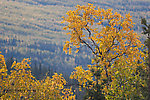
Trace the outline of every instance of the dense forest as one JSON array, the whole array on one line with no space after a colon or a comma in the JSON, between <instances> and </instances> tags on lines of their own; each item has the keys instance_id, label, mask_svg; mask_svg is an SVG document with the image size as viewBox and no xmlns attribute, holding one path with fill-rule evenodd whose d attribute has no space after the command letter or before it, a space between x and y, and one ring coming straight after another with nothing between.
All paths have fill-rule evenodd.
<instances>
[{"instance_id":1,"label":"dense forest","mask_svg":"<svg viewBox=\"0 0 150 100\"><path fill-rule=\"evenodd\" d=\"M97 98L92 96L90 94L101 95L100 97L107 99L113 98L118 99L117 96L120 96L120 98L140 98L144 98L145 94L141 96L134 97L127 91L131 88L126 88L126 91L120 93L121 89L115 90L116 83L114 81L114 85L109 84L112 80L106 80L102 77L104 83L100 83L107 86L107 88L101 87L96 87L99 83L92 87L91 92L89 90L90 84L84 79L85 83L78 78L83 76L78 70L82 70L82 73L89 73L88 70L92 70L96 78L101 77L96 75L95 69L88 69L91 68L86 66L92 63L91 67L96 63L96 59L99 59L98 52L101 54L100 51L95 51L91 48L90 43L98 49L96 43L99 41L93 42L94 37L90 37L92 41L91 43L89 39L87 42L83 41L82 38L77 38L69 33L70 36L65 34L69 32L77 31L75 29L84 29L83 32L87 31L90 32L86 27L79 28L80 23L77 28L75 25L73 30L73 31L68 27L64 27L68 25L70 19L64 19L68 16L66 12L70 10L75 10L77 5L88 5L88 3L92 3L95 7L95 9L102 8L107 11L107 9L112 9L112 13L118 12L120 14L125 17L129 13L131 14L133 23L134 23L132 28L134 32L137 32L140 36L139 40L141 40L143 45L146 37L140 33L142 32L141 17L146 18L149 24L150 14L150 10L149 6L150 4L149 0L139 1L141 0L86 0L80 1L58 0L2 0L0 2L1 15L0 13L0 51L2 52L1 59L6 59L1 61L1 66L5 66L8 71L7 73L8 75L6 79L12 75L13 76L11 71L16 68L12 69L12 66L19 66L20 62L25 64L27 63L21 60L28 57L31 61L30 65L31 74L37 79L32 81L36 82L40 81L43 86L49 77L49 81L56 78L52 76L60 77L64 77L68 83L67 84L58 82L58 84L64 85L64 92L66 87L70 86L74 87L72 89L77 91L72 93L76 94L76 99L80 99L84 97L81 95L79 90L83 90L83 94L86 94L85 98ZM96 32L97 29L102 29L102 27L106 27L109 30L114 30L108 28L109 24L105 20L100 27L95 24L94 25L92 20L88 22L91 26L91 32ZM117 94L110 93L108 87L110 85ZM105 91L99 91L98 94L94 93L95 88L98 89L106 89ZM142 81L135 79L134 81L140 84L147 84ZM136 89L140 91L141 88L135 88L130 90L135 91L135 95L140 95L134 90ZM63 94L60 94L57 99L63 98ZM74 98L70 89L70 98ZM51 98L52 94L51 93L50 97L45 96L40 98ZM114 59L121 59L116 57L112 60L113 64L115 61ZM93 21L96 23L100 20L94 19ZM70 37L71 35L76 40L71 40ZM62 76L57 75L56 73L62 73ZM32 86L38 89L37 84ZM63 30L63 27L67 28L70 30ZM138 75L142 74L134 75L141 80ZM121 70L118 69L113 71L117 72ZM100 73L104 74L103 70L107 68L103 69ZM79 89L78 91L77 89L78 86L75 85L80 85ZM123 95L127 92L129 96ZM114 56L109 55L109 59ZM12 65L15 61L17 65ZM85 84L89 87L85 89ZM37 95L41 92L38 90ZM94 81L97 79L94 79L89 81ZM39 98L35 97L31 96L31 98ZM119 51L114 51L118 53L119 55ZM69 79L71 73L71 78L73 79ZM132 80L134 79L131 74ZM77 22L77 19L73 21ZM70 39L70 42L66 41ZM106 63L110 63L108 60ZM17 76L21 78L23 76ZM60 91L57 91L58 95ZM144 50L140 48L139 50ZM141 64L142 61L139 60ZM40 91L45 91L44 89ZM130 76L130 73L127 74ZM1 97L4 91L2 92ZM61 22L64 20L65 22ZM96 29L92 29L94 27ZM65 53L65 51L69 53ZM118 73L118 77L120 77ZM134 84L133 86L138 84ZM95 99L97 100L101 98ZM137 65L142 66L144 65ZM62 90L61 88L58 89ZM81 45L78 44L81 43ZM121 46L121 44L118 45ZM81 67L77 66L83 66ZM80 76L74 76L79 75ZM86 79L86 76L84 78ZM27 94L24 95L27 96Z\"/></svg>"}]
</instances>

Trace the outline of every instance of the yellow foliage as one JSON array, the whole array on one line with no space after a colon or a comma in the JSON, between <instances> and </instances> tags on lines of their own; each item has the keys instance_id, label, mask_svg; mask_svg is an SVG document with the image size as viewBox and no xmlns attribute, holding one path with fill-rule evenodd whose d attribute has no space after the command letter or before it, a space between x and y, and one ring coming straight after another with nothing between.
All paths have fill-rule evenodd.
<instances>
[{"instance_id":1,"label":"yellow foliage","mask_svg":"<svg viewBox=\"0 0 150 100\"><path fill-rule=\"evenodd\" d=\"M9 75L7 74L7 70L4 57L0 53L0 88L1 86L0 95L0 99L4 100L7 99L14 100L27 99L25 100L31 99L38 100L36 99L46 100L50 99L51 100L75 100L75 96L72 91L70 87L70 89L64 88L64 85L66 85L66 81L62 76L62 74L58 75L60 74L55 73L51 78L47 76L46 79L40 80L34 79L36 78L32 76L29 63L30 61L30 59L24 59L19 63L13 62L11 69L12 67L11 74Z\"/></svg>"},{"instance_id":2,"label":"yellow foliage","mask_svg":"<svg viewBox=\"0 0 150 100\"><path fill-rule=\"evenodd\" d=\"M85 71L81 66L75 68L76 71L72 72L71 76L69 77L72 79L77 79L80 85L81 85L86 88L92 88L90 87L85 87L88 86L89 81L93 82L93 83L101 85L104 79L109 81L107 82L109 83L104 84L103 89L103 94L105 94L105 98L108 99L121 99L124 94L128 94L128 99L133 99L133 94L137 95L141 97L142 97L140 92L136 92L140 89L138 89L133 86L137 83L138 83L142 85L144 82L139 76L140 75L136 73L137 69L140 65L145 71L146 67L143 60L145 59L146 55L142 53L141 49L143 45L139 39L139 38L138 34L134 32L132 28L133 28L132 16L130 14L126 14L124 18L120 13L114 12L110 9L105 10L100 8L96 9L96 7L92 4L88 4L88 6L82 6L78 5L76 6L77 10L71 11L71 10L66 13L68 16L64 17L64 22L65 22L69 23L65 26L70 32L70 40L66 43L64 47L64 50L67 54L68 50L70 55L71 53L71 48L76 47L77 49L76 54L81 45L86 45L92 52L95 58L93 59L92 60L92 66L88 66L89 69ZM94 28L97 24L99 28ZM101 74L101 76L98 76L97 72ZM110 76L111 82L109 79ZM97 79L97 83L95 82Z\"/></svg>"}]
</instances>

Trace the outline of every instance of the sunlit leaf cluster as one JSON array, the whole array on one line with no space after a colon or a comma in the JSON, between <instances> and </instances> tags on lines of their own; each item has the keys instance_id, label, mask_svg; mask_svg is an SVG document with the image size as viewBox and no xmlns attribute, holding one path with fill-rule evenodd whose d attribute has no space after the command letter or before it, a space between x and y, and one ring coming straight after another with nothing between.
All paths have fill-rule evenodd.
<instances>
[{"instance_id":1,"label":"sunlit leaf cluster","mask_svg":"<svg viewBox=\"0 0 150 100\"><path fill-rule=\"evenodd\" d=\"M30 59L23 59L22 62L18 63L14 62L11 68L12 68L11 73L9 74L7 74L7 68L5 62L4 56L1 53L0 55L0 98L3 99L17 100L24 99L30 99L37 100L41 99L42 100L49 100L47 99L54 100L75 100L75 96L73 93L71 88L68 88L70 89L63 87L66 85L66 81L62 76L62 74L59 74L55 73L51 78L48 76L44 77L46 78L42 80L38 80L33 76L32 76L30 68Z\"/></svg>"},{"instance_id":2,"label":"sunlit leaf cluster","mask_svg":"<svg viewBox=\"0 0 150 100\"><path fill-rule=\"evenodd\" d=\"M64 30L68 29L70 32L66 34L70 35L70 40L65 42L64 48L63 50L67 53L71 54L73 48L77 49L76 54L82 46L86 46L91 51L94 56L92 60L92 65L88 65L88 70L84 70L81 66L74 69L77 71L72 72L71 79L77 79L80 85L81 85L87 89L91 89L91 86L95 87L95 85L99 85L103 87L102 90L102 94L104 94L106 99L133 99L137 97L139 98L143 98L141 91L139 91L140 87L145 87L145 81L141 79L140 72L136 70L139 66L146 71L146 67L144 64L144 60L146 56L142 51L142 47L144 46L139 39L139 36L133 31L133 27L134 23L132 21L132 17L129 13L124 16L116 12L111 9L106 10L101 8L97 8L92 4L88 4L88 6L83 6L77 5L76 10L72 11L71 10L66 13L67 15L66 17L62 17L67 24L64 28ZM94 88L94 92L99 90Z\"/></svg>"}]
</instances>

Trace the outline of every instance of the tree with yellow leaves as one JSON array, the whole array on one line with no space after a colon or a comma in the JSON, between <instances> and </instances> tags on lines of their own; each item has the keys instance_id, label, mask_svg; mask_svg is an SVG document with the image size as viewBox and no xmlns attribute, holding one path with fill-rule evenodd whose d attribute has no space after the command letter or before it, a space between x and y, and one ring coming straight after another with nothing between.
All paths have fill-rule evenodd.
<instances>
[{"instance_id":1,"label":"tree with yellow leaves","mask_svg":"<svg viewBox=\"0 0 150 100\"><path fill-rule=\"evenodd\" d=\"M10 75L6 73L8 72L5 62L4 56L1 53L0 56L0 99L5 100L22 100L20 99L29 100L68 100L75 100L75 96L73 93L71 88L65 88L64 85L66 85L66 81L62 76L62 74L58 75L56 72L51 78L47 76L45 79L41 80L34 79L36 78L32 76L29 64L30 60L28 59L23 59L22 62L18 63L14 62L11 68L12 68Z\"/></svg>"},{"instance_id":2,"label":"tree with yellow leaves","mask_svg":"<svg viewBox=\"0 0 150 100\"><path fill-rule=\"evenodd\" d=\"M139 36L133 30L133 24L130 14L127 14L124 16L116 12L114 12L110 9L105 10L101 8L97 8L92 4L88 4L88 6L83 6L77 5L76 10L72 11L71 10L66 13L68 15L62 18L65 20L62 22L67 22L67 24L64 28L64 30L68 29L70 32L66 34L70 35L70 40L65 42L63 50L67 53L71 54L72 48L76 47L76 54L82 46L86 45L95 57L92 60L92 65L88 65L88 70L84 70L81 65L75 68L76 71L73 71L70 77L72 79L77 79L81 88L81 86L87 90L87 95L86 99L92 99L96 100L101 99L135 99L135 98L139 99L144 98L140 90L140 87L145 86L145 81L140 77L140 73L137 69L140 65L146 71L146 67L143 62L146 55L141 51L143 46L143 45L139 39Z\"/></svg>"}]
</instances>

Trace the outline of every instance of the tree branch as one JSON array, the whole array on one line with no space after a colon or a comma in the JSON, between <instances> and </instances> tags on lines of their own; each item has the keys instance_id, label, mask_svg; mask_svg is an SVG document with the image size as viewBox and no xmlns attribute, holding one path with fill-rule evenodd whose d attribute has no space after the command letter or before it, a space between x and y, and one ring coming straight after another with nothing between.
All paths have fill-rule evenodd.
<instances>
[{"instance_id":1,"label":"tree branch","mask_svg":"<svg viewBox=\"0 0 150 100\"><path fill-rule=\"evenodd\" d=\"M87 42L82 39L81 38L79 34L79 37L78 37L81 43L84 43L90 50L91 48L91 50L94 54L95 55L97 56L97 54L93 49ZM73 29L78 35L78 33L75 28ZM99 57L100 57L100 56L99 55Z\"/></svg>"},{"instance_id":2,"label":"tree branch","mask_svg":"<svg viewBox=\"0 0 150 100\"><path fill-rule=\"evenodd\" d=\"M91 39L91 40L95 46L98 50L100 55L102 55L102 51L101 53L100 50L98 46L92 38ZM91 32L87 27L86 29L89 33L89 37L91 37Z\"/></svg>"},{"instance_id":3,"label":"tree branch","mask_svg":"<svg viewBox=\"0 0 150 100\"><path fill-rule=\"evenodd\" d=\"M116 36L113 38L113 42L111 46L110 46L106 52L107 54L109 52L111 48L114 44ZM113 37L113 36L112 35L112 37Z\"/></svg>"}]
</instances>

